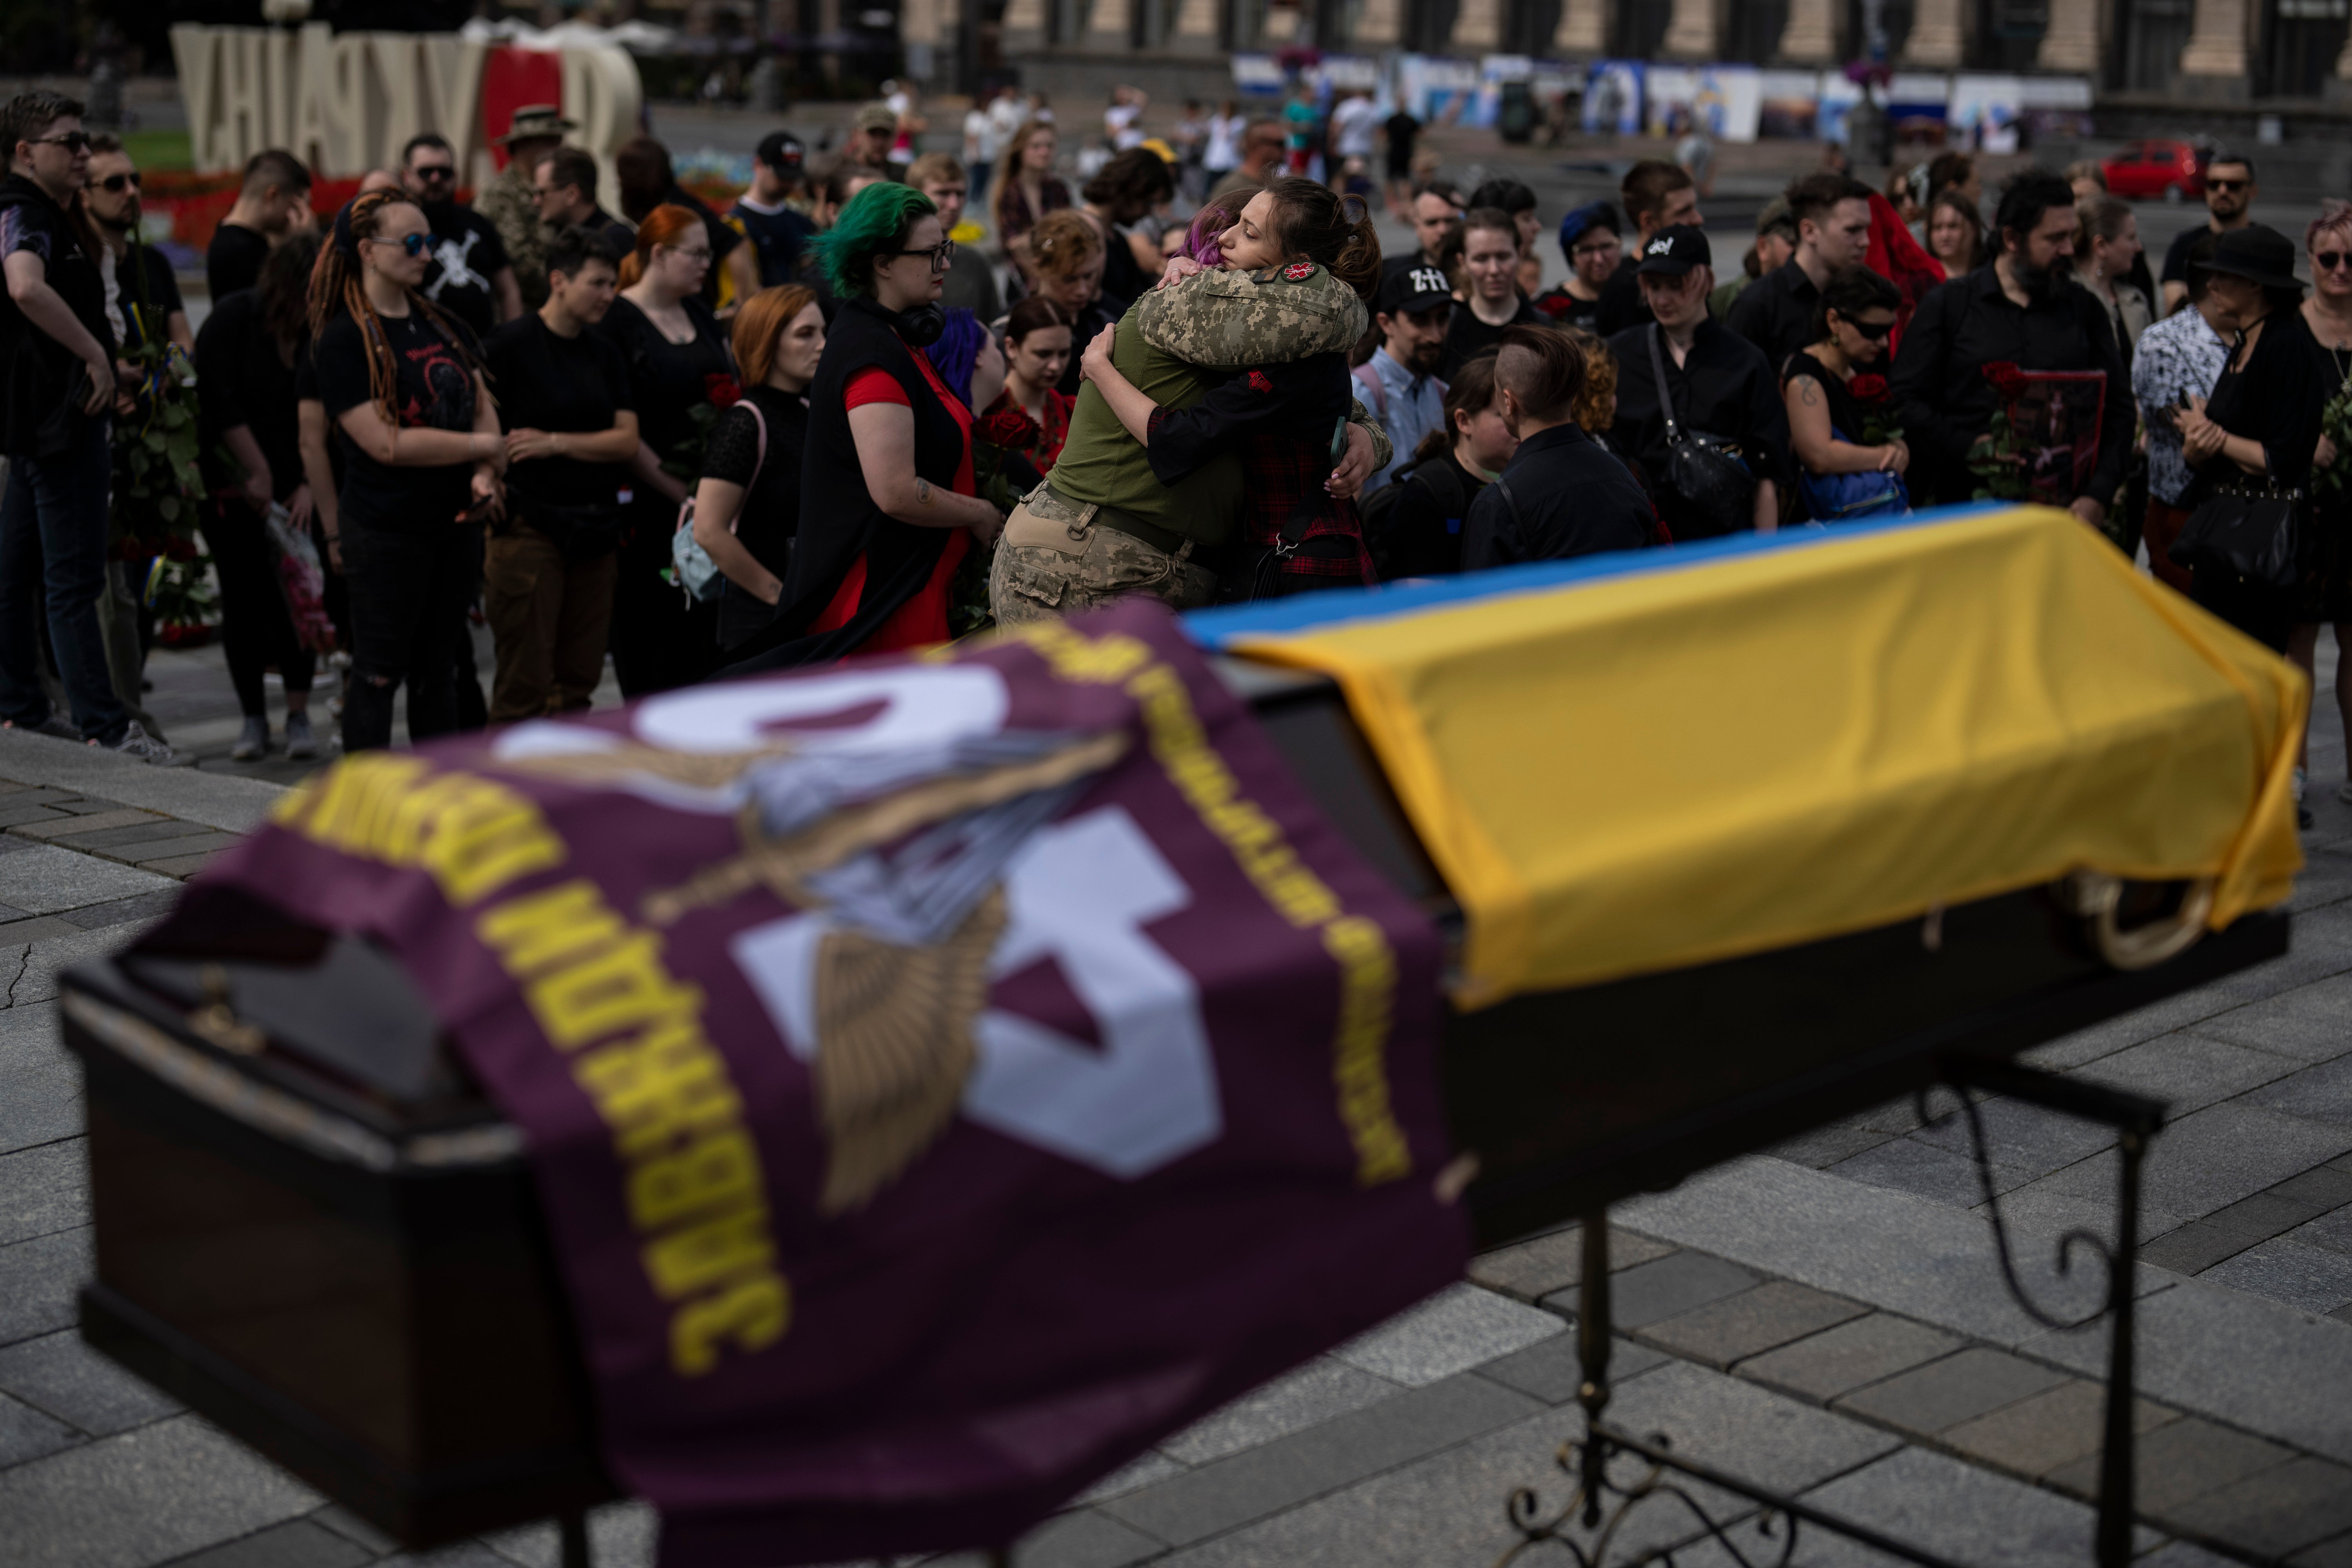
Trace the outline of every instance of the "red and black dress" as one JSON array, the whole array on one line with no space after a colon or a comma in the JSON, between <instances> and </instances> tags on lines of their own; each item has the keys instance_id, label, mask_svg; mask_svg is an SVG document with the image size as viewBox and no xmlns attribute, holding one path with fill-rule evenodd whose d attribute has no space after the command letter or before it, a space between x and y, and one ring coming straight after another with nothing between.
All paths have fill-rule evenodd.
<instances>
[{"instance_id":1,"label":"red and black dress","mask_svg":"<svg viewBox=\"0 0 2352 1568\"><path fill-rule=\"evenodd\" d=\"M928 359L898 336L895 316L868 299L845 300L831 329L809 396L809 426L803 455L799 538L782 591L783 610L769 630L737 650L742 659L724 673L735 674L828 662L854 654L878 653L946 641L950 585L973 539L969 529L916 526L889 516L871 498L848 420L850 408L878 402L908 406L915 421L915 473L943 491L975 494L970 409L942 384Z\"/></svg>"}]
</instances>

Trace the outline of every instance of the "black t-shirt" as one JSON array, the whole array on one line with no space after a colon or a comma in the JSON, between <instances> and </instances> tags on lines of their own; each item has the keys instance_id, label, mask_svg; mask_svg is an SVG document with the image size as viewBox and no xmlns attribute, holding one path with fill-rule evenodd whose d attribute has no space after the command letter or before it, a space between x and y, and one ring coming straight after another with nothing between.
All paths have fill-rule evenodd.
<instances>
[{"instance_id":1,"label":"black t-shirt","mask_svg":"<svg viewBox=\"0 0 2352 1568\"><path fill-rule=\"evenodd\" d=\"M734 369L722 329L703 300L689 296L682 303L698 333L692 343L672 344L632 300L618 297L596 329L622 353L643 439L658 458L668 459L697 432L691 408L710 401L711 377L733 378Z\"/></svg>"},{"instance_id":2,"label":"black t-shirt","mask_svg":"<svg viewBox=\"0 0 2352 1568\"><path fill-rule=\"evenodd\" d=\"M170 263L152 247L141 243L128 248L116 263L118 303L125 326L124 347L132 347L148 341L151 333L155 341L169 341L168 317L184 310L184 302ZM141 275L143 271L146 293L145 310L152 313L150 320L141 321Z\"/></svg>"},{"instance_id":3,"label":"black t-shirt","mask_svg":"<svg viewBox=\"0 0 2352 1568\"><path fill-rule=\"evenodd\" d=\"M706 447L702 476L748 487L735 522L735 538L764 566L782 580L787 574L800 517L802 458L805 446L809 415L807 396L762 385L752 388L714 426ZM769 606L730 583L723 594L719 609L719 641L730 647L765 628L782 606ZM765 450L761 458L760 432L749 405L755 403L765 424Z\"/></svg>"},{"instance_id":4,"label":"black t-shirt","mask_svg":"<svg viewBox=\"0 0 2352 1568\"><path fill-rule=\"evenodd\" d=\"M293 364L279 358L276 340L264 323L257 290L246 289L216 301L197 334L194 357L202 395L198 401L200 443L207 486L215 490L236 487L242 477L220 441L224 431L241 426L248 428L270 468L274 499L285 501L305 479L299 452L297 405L300 388L296 366L308 363L307 337L296 346Z\"/></svg>"},{"instance_id":5,"label":"black t-shirt","mask_svg":"<svg viewBox=\"0 0 2352 1568\"><path fill-rule=\"evenodd\" d=\"M807 242L815 233L814 226L799 213L782 205L772 212L761 212L746 199L739 199L731 213L755 247L762 289L793 283L796 264Z\"/></svg>"},{"instance_id":6,"label":"black t-shirt","mask_svg":"<svg viewBox=\"0 0 2352 1568\"><path fill-rule=\"evenodd\" d=\"M1601 336L1600 326L1602 307L1599 300L1585 300L1570 292L1563 283L1547 291L1531 301L1535 308L1553 324L1565 328L1576 328Z\"/></svg>"},{"instance_id":7,"label":"black t-shirt","mask_svg":"<svg viewBox=\"0 0 2352 1568\"><path fill-rule=\"evenodd\" d=\"M1391 482L1398 489L1377 530L1367 526L1367 543L1382 583L1407 577L1455 574L1462 570L1463 528L1472 502L1487 483L1484 476L1464 467L1448 449L1422 463L1408 464Z\"/></svg>"},{"instance_id":8,"label":"black t-shirt","mask_svg":"<svg viewBox=\"0 0 2352 1568\"><path fill-rule=\"evenodd\" d=\"M434 201L419 204L430 227L433 250L421 292L447 313L457 316L481 339L498 324L498 292L493 280L497 273L511 265L494 225L470 208L453 202Z\"/></svg>"},{"instance_id":9,"label":"black t-shirt","mask_svg":"<svg viewBox=\"0 0 2352 1568\"><path fill-rule=\"evenodd\" d=\"M1387 140L1387 163L1391 169L1401 174L1409 171L1416 140L1421 125L1417 118L1401 110L1387 120L1384 125Z\"/></svg>"},{"instance_id":10,"label":"black t-shirt","mask_svg":"<svg viewBox=\"0 0 2352 1568\"><path fill-rule=\"evenodd\" d=\"M1863 411L1846 382L1835 375L1809 352L1801 351L1790 356L1784 370L1784 384L1801 374L1816 382L1827 406L1834 436L1854 446L1869 445L1863 433ZM1884 366L1874 367L1868 374L1884 375ZM1887 407L1885 416L1891 422L1892 409Z\"/></svg>"},{"instance_id":11,"label":"black t-shirt","mask_svg":"<svg viewBox=\"0 0 2352 1568\"><path fill-rule=\"evenodd\" d=\"M536 312L530 312L500 326L484 344L484 356L504 428L594 434L613 429L616 412L635 406L621 353L610 341L586 329L569 340L554 332ZM592 462L571 457L547 457L512 463L505 478L521 515L529 518L533 503L564 507L613 507L631 471L626 462Z\"/></svg>"},{"instance_id":12,"label":"black t-shirt","mask_svg":"<svg viewBox=\"0 0 2352 1568\"><path fill-rule=\"evenodd\" d=\"M385 467L360 449L341 429L341 415L371 400L369 366L359 323L347 314L333 319L318 337L313 356L319 395L339 436L345 464L339 501L343 517L385 528L414 531L450 524L469 506L470 462L432 467ZM472 429L476 412L473 379L457 345L420 310L405 317L383 319L394 369L394 403L400 427L465 431Z\"/></svg>"},{"instance_id":13,"label":"black t-shirt","mask_svg":"<svg viewBox=\"0 0 2352 1568\"><path fill-rule=\"evenodd\" d=\"M1469 302L1457 303L1451 313L1441 376L1449 382L1467 361L1499 345L1504 331L1512 326L1525 324L1546 325L1550 321L1522 294L1511 320L1499 326L1491 326L1478 318Z\"/></svg>"},{"instance_id":14,"label":"black t-shirt","mask_svg":"<svg viewBox=\"0 0 2352 1568\"><path fill-rule=\"evenodd\" d=\"M1669 468L1664 401L1670 398L1679 427L1736 443L1744 464L1756 479L1785 483L1789 476L1789 426L1778 377L1754 344L1708 318L1698 322L1686 359L1677 366L1670 345L1661 341L1656 363L1664 368L1667 384L1663 390L1656 384L1650 345L1654 328L1628 329L1608 342L1620 367L1615 423L1608 433L1610 448L1641 465L1659 513L1677 541L1748 529L1753 518L1720 519L1700 513L1664 482Z\"/></svg>"},{"instance_id":15,"label":"black t-shirt","mask_svg":"<svg viewBox=\"0 0 2352 1568\"><path fill-rule=\"evenodd\" d=\"M1724 326L1755 344L1778 374L1790 355L1821 338L1814 326L1820 291L1800 264L1793 260L1759 279L1739 293L1724 317Z\"/></svg>"},{"instance_id":16,"label":"black t-shirt","mask_svg":"<svg viewBox=\"0 0 2352 1568\"><path fill-rule=\"evenodd\" d=\"M0 291L0 452L47 456L64 449L79 432L80 411L67 397L81 372L78 354L29 321L5 291ZM111 352L116 342L105 314L103 277L64 211L30 178L12 174L0 182L0 254L27 253L41 258L47 281L100 347Z\"/></svg>"},{"instance_id":17,"label":"black t-shirt","mask_svg":"<svg viewBox=\"0 0 2352 1568\"><path fill-rule=\"evenodd\" d=\"M256 287L259 272L270 251L270 242L265 235L244 226L224 222L217 226L206 254L207 286L211 300L218 301L233 292Z\"/></svg>"},{"instance_id":18,"label":"black t-shirt","mask_svg":"<svg viewBox=\"0 0 2352 1568\"><path fill-rule=\"evenodd\" d=\"M1600 292L1598 322L1593 331L1609 338L1632 326L1650 324L1654 319L1642 295L1637 278L1638 261L1629 254Z\"/></svg>"},{"instance_id":19,"label":"black t-shirt","mask_svg":"<svg viewBox=\"0 0 2352 1568\"><path fill-rule=\"evenodd\" d=\"M2168 247L2160 276L2160 281L2188 283L2187 268L2189 253L2201 236L2213 233L2209 220L2205 223L2194 225L2178 234Z\"/></svg>"}]
</instances>

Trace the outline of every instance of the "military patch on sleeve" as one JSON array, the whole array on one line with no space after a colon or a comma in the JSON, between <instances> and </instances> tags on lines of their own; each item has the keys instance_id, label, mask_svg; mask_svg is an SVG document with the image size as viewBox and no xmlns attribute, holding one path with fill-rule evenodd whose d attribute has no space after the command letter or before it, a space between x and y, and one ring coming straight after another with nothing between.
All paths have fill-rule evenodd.
<instances>
[{"instance_id":1,"label":"military patch on sleeve","mask_svg":"<svg viewBox=\"0 0 2352 1568\"><path fill-rule=\"evenodd\" d=\"M1261 395L1270 394L1274 389L1271 380L1262 371L1253 370L1248 373L1247 383L1252 391Z\"/></svg>"},{"instance_id":2,"label":"military patch on sleeve","mask_svg":"<svg viewBox=\"0 0 2352 1568\"><path fill-rule=\"evenodd\" d=\"M1287 280L1295 282L1303 281L1312 277L1316 268L1314 263L1301 260L1291 263L1282 269L1281 276Z\"/></svg>"}]
</instances>

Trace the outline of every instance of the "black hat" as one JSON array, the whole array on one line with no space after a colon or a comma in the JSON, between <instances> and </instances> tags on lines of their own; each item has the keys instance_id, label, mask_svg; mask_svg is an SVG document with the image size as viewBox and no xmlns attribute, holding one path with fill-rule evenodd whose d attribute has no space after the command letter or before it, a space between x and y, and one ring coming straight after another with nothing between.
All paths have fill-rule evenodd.
<instances>
[{"instance_id":1,"label":"black hat","mask_svg":"<svg viewBox=\"0 0 2352 1568\"><path fill-rule=\"evenodd\" d=\"M2294 276L2295 248L2290 238L2269 226L2255 224L2221 233L2205 270L2240 277L2264 288L2289 289L2300 294L2305 286Z\"/></svg>"},{"instance_id":2,"label":"black hat","mask_svg":"<svg viewBox=\"0 0 2352 1568\"><path fill-rule=\"evenodd\" d=\"M804 147L802 142L789 131L769 132L759 143L755 154L760 163L781 174L797 171L802 167L804 160Z\"/></svg>"},{"instance_id":3,"label":"black hat","mask_svg":"<svg viewBox=\"0 0 2352 1568\"><path fill-rule=\"evenodd\" d=\"M1377 312L1392 316L1403 312L1419 312L1454 302L1444 272L1433 266L1418 264L1395 270L1383 279L1376 302Z\"/></svg>"},{"instance_id":4,"label":"black hat","mask_svg":"<svg viewBox=\"0 0 2352 1568\"><path fill-rule=\"evenodd\" d=\"M1703 230L1693 226L1676 225L1663 228L1641 246L1637 273L1682 277L1696 267L1712 266L1711 251Z\"/></svg>"}]
</instances>

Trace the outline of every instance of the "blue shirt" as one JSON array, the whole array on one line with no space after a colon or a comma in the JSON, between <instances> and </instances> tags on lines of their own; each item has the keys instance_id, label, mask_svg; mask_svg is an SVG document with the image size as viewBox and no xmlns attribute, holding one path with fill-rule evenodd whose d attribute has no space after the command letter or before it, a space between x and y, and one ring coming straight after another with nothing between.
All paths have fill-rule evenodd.
<instances>
[{"instance_id":1,"label":"blue shirt","mask_svg":"<svg viewBox=\"0 0 2352 1568\"><path fill-rule=\"evenodd\" d=\"M1363 486L1365 494L1390 481L1395 468L1410 463L1415 448L1427 432L1444 427L1443 400L1448 387L1433 374L1416 374L1391 357L1383 347L1377 349L1366 367L1377 380L1381 393L1374 397L1357 374L1359 399L1388 432L1394 451L1391 463L1374 472Z\"/></svg>"}]
</instances>

